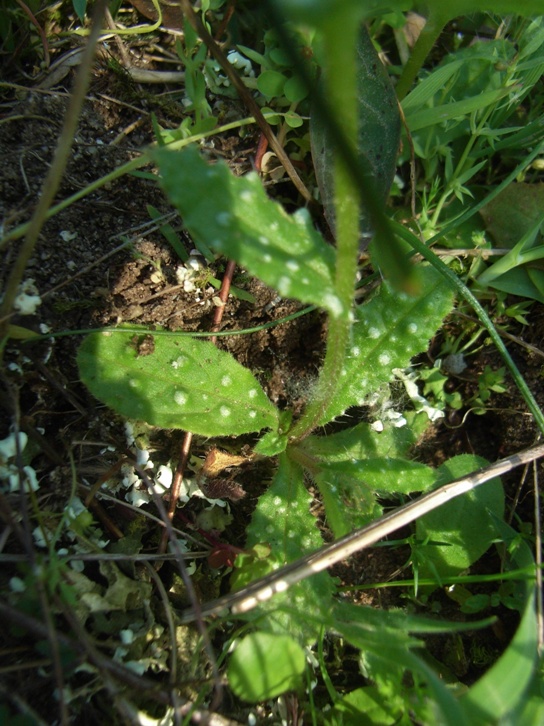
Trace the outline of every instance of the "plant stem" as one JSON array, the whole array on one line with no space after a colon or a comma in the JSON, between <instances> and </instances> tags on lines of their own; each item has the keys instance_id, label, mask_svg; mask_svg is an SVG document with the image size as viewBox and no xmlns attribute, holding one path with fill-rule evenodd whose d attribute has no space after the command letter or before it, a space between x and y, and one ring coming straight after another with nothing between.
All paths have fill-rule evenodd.
<instances>
[{"instance_id":1,"label":"plant stem","mask_svg":"<svg viewBox=\"0 0 544 726\"><path fill-rule=\"evenodd\" d=\"M291 441L297 441L307 436L319 424L328 405L339 386L352 324L352 309L357 266L357 255L359 231L359 202L357 188L353 183L350 169L343 156L335 149L335 211L337 238L335 290L340 303L338 314L329 317L325 358L313 396L304 413L291 431ZM337 118L341 131L352 147L352 155L356 156L358 113L355 50L358 29L341 11L330 17L324 35L326 96L332 109L338 109Z\"/></svg>"}]
</instances>

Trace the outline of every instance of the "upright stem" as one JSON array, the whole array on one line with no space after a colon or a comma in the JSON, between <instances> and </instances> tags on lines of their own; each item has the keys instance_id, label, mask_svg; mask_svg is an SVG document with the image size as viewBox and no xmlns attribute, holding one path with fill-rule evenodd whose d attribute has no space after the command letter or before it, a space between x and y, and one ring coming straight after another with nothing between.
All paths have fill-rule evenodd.
<instances>
[{"instance_id":1,"label":"upright stem","mask_svg":"<svg viewBox=\"0 0 544 726\"><path fill-rule=\"evenodd\" d=\"M328 405L338 388L351 330L354 289L357 266L357 256L359 232L359 195L354 185L348 166L337 152L335 158L335 206L337 245L335 280L335 289L341 305L338 315L329 317L328 325L326 355L312 399L302 416L293 428L291 434L291 441L300 440L309 434L319 424ZM358 116L356 55L355 51L358 29L352 18L340 12L330 18L324 31L326 97L336 113L338 122L345 137L351 141L354 153L356 155Z\"/></svg>"}]
</instances>

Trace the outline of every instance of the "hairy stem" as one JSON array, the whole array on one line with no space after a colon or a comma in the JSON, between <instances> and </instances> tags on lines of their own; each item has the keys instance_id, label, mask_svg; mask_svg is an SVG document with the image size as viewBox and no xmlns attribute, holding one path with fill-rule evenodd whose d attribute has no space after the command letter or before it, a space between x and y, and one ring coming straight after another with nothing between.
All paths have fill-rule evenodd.
<instances>
[{"instance_id":1,"label":"hairy stem","mask_svg":"<svg viewBox=\"0 0 544 726\"><path fill-rule=\"evenodd\" d=\"M299 440L310 434L319 423L340 382L348 342L350 336L356 271L359 230L359 201L357 189L353 183L350 168L343 155L336 150L335 167L335 208L337 239L335 289L340 303L337 315L329 317L325 360L311 402L291 432L291 441ZM338 109L338 119L341 131L352 147L352 155L356 157L356 148L358 113L355 49L358 29L340 12L330 19L324 34L324 44L326 61L325 72L326 96L329 100L331 108Z\"/></svg>"}]
</instances>

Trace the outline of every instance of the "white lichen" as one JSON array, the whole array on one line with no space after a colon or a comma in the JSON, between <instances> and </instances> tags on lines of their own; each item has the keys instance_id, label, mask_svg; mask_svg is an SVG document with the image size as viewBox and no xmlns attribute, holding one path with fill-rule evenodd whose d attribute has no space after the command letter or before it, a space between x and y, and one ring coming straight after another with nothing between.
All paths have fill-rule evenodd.
<instances>
[{"instance_id":1,"label":"white lichen","mask_svg":"<svg viewBox=\"0 0 544 726\"><path fill-rule=\"evenodd\" d=\"M18 292L14 301L14 309L22 315L33 315L42 302L40 295L33 279L29 278L21 283L19 287Z\"/></svg>"}]
</instances>

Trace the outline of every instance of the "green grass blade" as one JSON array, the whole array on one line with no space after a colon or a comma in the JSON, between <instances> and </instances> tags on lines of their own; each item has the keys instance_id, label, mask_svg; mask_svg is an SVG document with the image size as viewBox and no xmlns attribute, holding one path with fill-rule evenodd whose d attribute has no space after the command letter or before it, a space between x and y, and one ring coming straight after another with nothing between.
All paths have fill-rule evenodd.
<instances>
[{"instance_id":1,"label":"green grass blade","mask_svg":"<svg viewBox=\"0 0 544 726\"><path fill-rule=\"evenodd\" d=\"M447 266L437 255L408 230L400 225L395 225L400 233L412 246L414 250L420 254L447 280L451 287L459 293L472 307L483 326L485 327L508 368L529 409L533 415L540 430L544 433L544 415L532 393L512 358L489 316L482 306L465 284Z\"/></svg>"}]
</instances>

